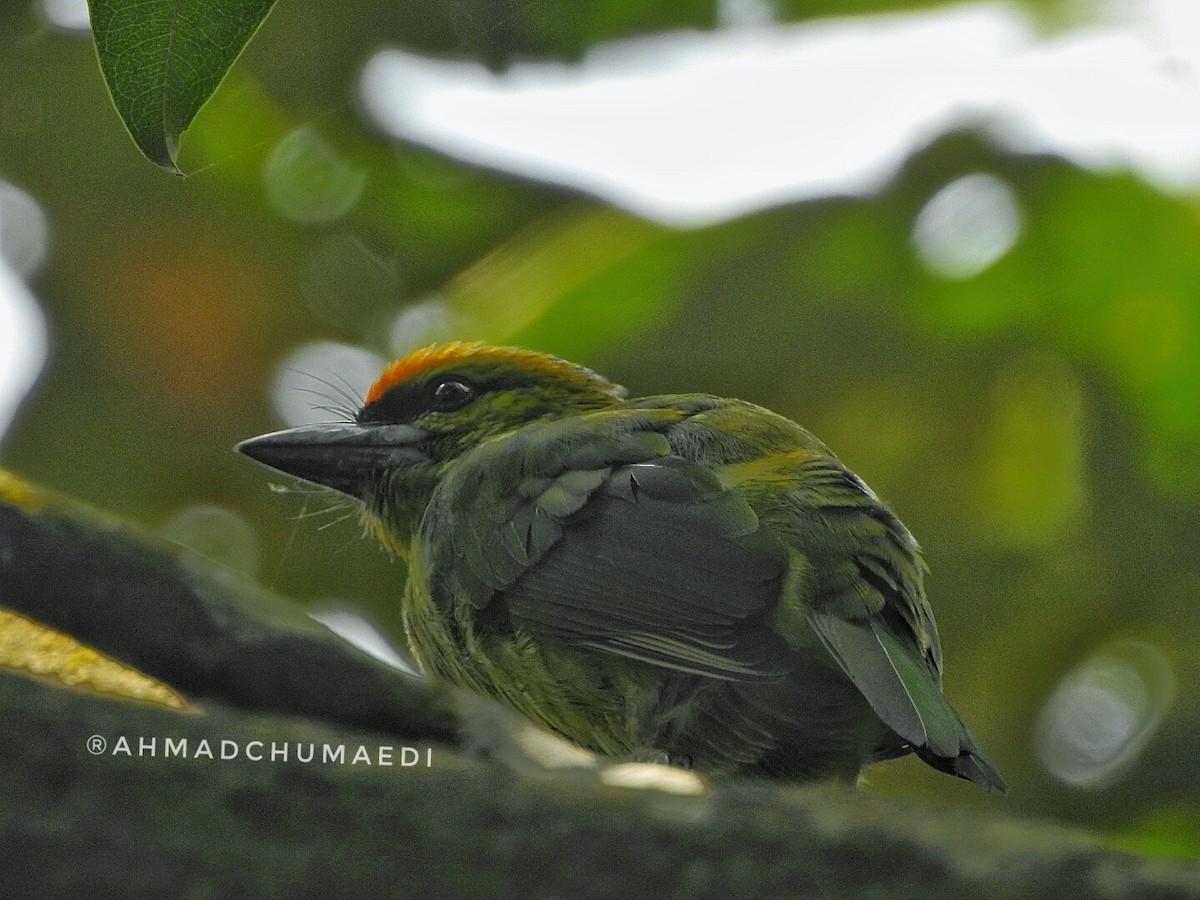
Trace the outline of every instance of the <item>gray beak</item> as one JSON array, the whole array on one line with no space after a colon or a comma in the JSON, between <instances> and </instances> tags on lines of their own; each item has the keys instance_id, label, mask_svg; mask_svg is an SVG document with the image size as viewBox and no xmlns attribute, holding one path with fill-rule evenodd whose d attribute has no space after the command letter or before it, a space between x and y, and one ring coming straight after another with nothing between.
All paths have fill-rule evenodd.
<instances>
[{"instance_id":1,"label":"gray beak","mask_svg":"<svg viewBox=\"0 0 1200 900\"><path fill-rule=\"evenodd\" d=\"M384 472L429 461L429 456L418 448L427 435L424 431L408 425L380 425L333 424L302 426L249 439L237 445L236 450L254 460L278 471L316 484L328 487L361 500L372 483Z\"/></svg>"}]
</instances>

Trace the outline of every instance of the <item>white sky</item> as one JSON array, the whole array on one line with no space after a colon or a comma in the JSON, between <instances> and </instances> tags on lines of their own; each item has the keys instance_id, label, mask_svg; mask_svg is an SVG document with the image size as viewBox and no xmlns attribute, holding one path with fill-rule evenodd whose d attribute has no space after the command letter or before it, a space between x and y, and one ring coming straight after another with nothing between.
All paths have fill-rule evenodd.
<instances>
[{"instance_id":1,"label":"white sky","mask_svg":"<svg viewBox=\"0 0 1200 900\"><path fill-rule=\"evenodd\" d=\"M999 141L1014 149L1057 152L1088 168L1129 167L1168 190L1195 191L1200 183L1200 0L1129 0L1090 27L1042 40L1018 7L995 3L969 4L913 14L828 20L796 25L754 25L708 32L677 32L598 46L579 64L521 62L499 76L474 63L431 59L390 49L371 58L361 77L361 96L369 114L385 132L473 163L579 188L652 219L685 227L706 224L785 202L826 195L871 192L890 176L906 156L955 124L986 122Z\"/></svg>"}]
</instances>

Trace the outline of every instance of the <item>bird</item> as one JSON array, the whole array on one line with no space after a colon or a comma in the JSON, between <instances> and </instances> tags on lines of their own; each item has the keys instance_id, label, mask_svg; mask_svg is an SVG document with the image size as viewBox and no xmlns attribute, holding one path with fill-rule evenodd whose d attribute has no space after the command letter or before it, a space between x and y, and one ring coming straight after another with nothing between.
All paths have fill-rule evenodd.
<instances>
[{"instance_id":1,"label":"bird","mask_svg":"<svg viewBox=\"0 0 1200 900\"><path fill-rule=\"evenodd\" d=\"M494 699L601 757L667 763L713 777L733 776L855 783L870 763L915 754L930 768L1006 793L1006 784L942 693L942 649L924 585L927 568L916 540L891 510L818 439L792 420L753 403L700 393L629 398L625 389L589 369L549 354L476 342L447 342L424 347L387 365L348 420L295 427L245 440L236 449L260 464L357 500L368 531L408 565L400 606L411 651L425 674Z\"/></svg>"}]
</instances>

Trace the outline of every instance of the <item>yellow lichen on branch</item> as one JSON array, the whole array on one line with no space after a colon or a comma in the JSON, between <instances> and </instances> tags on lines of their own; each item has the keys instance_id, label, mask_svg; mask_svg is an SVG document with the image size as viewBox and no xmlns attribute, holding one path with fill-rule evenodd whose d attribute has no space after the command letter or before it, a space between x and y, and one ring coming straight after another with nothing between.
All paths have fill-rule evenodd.
<instances>
[{"instance_id":1,"label":"yellow lichen on branch","mask_svg":"<svg viewBox=\"0 0 1200 900\"><path fill-rule=\"evenodd\" d=\"M190 707L180 695L162 683L87 646L62 633L9 610L0 609L0 666L49 680L68 687L92 691L105 695L140 701L190 712Z\"/></svg>"},{"instance_id":2,"label":"yellow lichen on branch","mask_svg":"<svg viewBox=\"0 0 1200 900\"><path fill-rule=\"evenodd\" d=\"M37 489L10 471L0 468L0 502L6 503L28 512L35 511L41 504L41 498Z\"/></svg>"}]
</instances>

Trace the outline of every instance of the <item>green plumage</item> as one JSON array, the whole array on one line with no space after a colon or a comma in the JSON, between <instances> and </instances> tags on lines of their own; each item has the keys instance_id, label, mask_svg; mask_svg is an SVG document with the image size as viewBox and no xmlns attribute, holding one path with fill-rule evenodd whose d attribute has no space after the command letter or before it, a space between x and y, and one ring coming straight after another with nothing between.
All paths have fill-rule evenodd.
<instances>
[{"instance_id":1,"label":"green plumage","mask_svg":"<svg viewBox=\"0 0 1200 900\"><path fill-rule=\"evenodd\" d=\"M654 750L704 773L854 779L865 763L915 752L931 766L993 789L1005 787L941 692L941 650L923 587L924 566L915 541L895 516L817 440L791 421L749 403L695 394L626 400L600 377L549 358L453 345L421 352L437 357L369 400L353 425L378 459L381 429L411 425L417 460L400 465L365 464L359 496L380 536L407 553L410 567L403 603L412 649L428 672L498 699L584 747L615 757ZM287 472L302 468L259 444L246 452ZM467 386L470 397L449 410L437 395L466 396L446 380ZM310 443L346 450L346 437Z\"/></svg>"}]
</instances>

